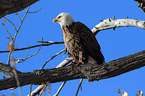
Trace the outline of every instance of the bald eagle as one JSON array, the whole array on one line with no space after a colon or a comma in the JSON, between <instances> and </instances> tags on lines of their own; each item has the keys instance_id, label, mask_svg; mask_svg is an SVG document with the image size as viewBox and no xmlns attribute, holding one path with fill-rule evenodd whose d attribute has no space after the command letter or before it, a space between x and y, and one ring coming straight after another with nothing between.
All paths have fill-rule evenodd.
<instances>
[{"instance_id":1,"label":"bald eagle","mask_svg":"<svg viewBox=\"0 0 145 96\"><path fill-rule=\"evenodd\" d=\"M100 47L97 40L96 40L95 36L89 28L80 22L74 22L72 16L68 13L60 13L57 17L53 19L53 22L58 22L60 25L63 31L63 35L65 47L68 52L69 56L73 58L73 62L78 64L83 63L81 64L86 63L101 64L103 64L104 60L104 57L100 50Z\"/></svg>"}]
</instances>

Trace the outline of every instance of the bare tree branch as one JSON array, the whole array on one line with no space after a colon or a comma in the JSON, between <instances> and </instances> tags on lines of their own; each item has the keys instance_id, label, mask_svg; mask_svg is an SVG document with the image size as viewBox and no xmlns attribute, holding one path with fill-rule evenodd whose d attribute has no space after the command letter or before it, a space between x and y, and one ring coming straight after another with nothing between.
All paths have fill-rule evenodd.
<instances>
[{"instance_id":1,"label":"bare tree branch","mask_svg":"<svg viewBox=\"0 0 145 96\"><path fill-rule=\"evenodd\" d=\"M113 28L114 31L116 27L130 27L128 26L139 27L145 29L145 21L132 19L118 19L116 20L109 18L107 19L106 19L101 22L95 26L92 30L92 32L96 35L99 31Z\"/></svg>"},{"instance_id":2,"label":"bare tree branch","mask_svg":"<svg viewBox=\"0 0 145 96\"><path fill-rule=\"evenodd\" d=\"M17 12L22 10L36 2L40 0L0 0L0 18L4 17L5 15Z\"/></svg>"},{"instance_id":3,"label":"bare tree branch","mask_svg":"<svg viewBox=\"0 0 145 96\"><path fill-rule=\"evenodd\" d=\"M64 81L58 90L56 94L52 95L54 96L58 96L58 95L63 87L65 85L66 81Z\"/></svg>"},{"instance_id":4,"label":"bare tree branch","mask_svg":"<svg viewBox=\"0 0 145 96\"><path fill-rule=\"evenodd\" d=\"M67 67L55 68L51 69L37 70L33 72L29 72L25 73L18 72L18 76L20 84L20 86L23 86L29 84L39 84L48 83L53 83L58 82L65 81L82 78L88 78L88 81L92 81L97 80L97 81L103 79L114 77L121 74L128 72L132 70L137 69L141 67L145 66L145 50L140 52L115 60L112 61L101 65L91 64L83 64L78 66L74 64L75 65L65 66ZM16 82L15 77L13 77L9 78L0 80L0 90L2 90L15 87L16 89L17 85ZM3 67L0 67L0 71L1 69ZM1 65L3 65L2 63Z\"/></svg>"},{"instance_id":5,"label":"bare tree branch","mask_svg":"<svg viewBox=\"0 0 145 96\"><path fill-rule=\"evenodd\" d=\"M64 49L62 50L53 56L45 62L41 68L42 70L48 62L60 54L66 50Z\"/></svg>"},{"instance_id":6,"label":"bare tree branch","mask_svg":"<svg viewBox=\"0 0 145 96\"><path fill-rule=\"evenodd\" d=\"M133 0L136 1L138 3L138 7L140 7L144 12L145 14L145 0Z\"/></svg>"},{"instance_id":7,"label":"bare tree branch","mask_svg":"<svg viewBox=\"0 0 145 96\"><path fill-rule=\"evenodd\" d=\"M56 42L45 44L40 44L31 46L18 49L15 49L15 51L19 51L29 49L42 46L47 46L55 44L63 44L63 40L62 42ZM0 51L0 53L5 53L10 51Z\"/></svg>"},{"instance_id":8,"label":"bare tree branch","mask_svg":"<svg viewBox=\"0 0 145 96\"><path fill-rule=\"evenodd\" d=\"M75 96L77 96L80 88L82 84L83 78L82 80L81 78L80 83L79 85Z\"/></svg>"}]
</instances>

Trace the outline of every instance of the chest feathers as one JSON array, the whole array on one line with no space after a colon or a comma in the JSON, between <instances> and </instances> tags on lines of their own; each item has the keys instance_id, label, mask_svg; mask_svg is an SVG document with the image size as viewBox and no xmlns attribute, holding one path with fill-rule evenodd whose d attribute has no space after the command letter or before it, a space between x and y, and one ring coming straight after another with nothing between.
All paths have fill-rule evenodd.
<instances>
[{"instance_id":1,"label":"chest feathers","mask_svg":"<svg viewBox=\"0 0 145 96\"><path fill-rule=\"evenodd\" d=\"M79 54L82 53L82 61L83 61L88 57L86 56L87 54L84 47L81 42L79 35L79 33L72 27L74 26L68 27L62 26L63 31L63 35L65 46L65 47L67 50L70 56L74 58L73 59L79 60L80 59L79 56L80 58Z\"/></svg>"}]
</instances>

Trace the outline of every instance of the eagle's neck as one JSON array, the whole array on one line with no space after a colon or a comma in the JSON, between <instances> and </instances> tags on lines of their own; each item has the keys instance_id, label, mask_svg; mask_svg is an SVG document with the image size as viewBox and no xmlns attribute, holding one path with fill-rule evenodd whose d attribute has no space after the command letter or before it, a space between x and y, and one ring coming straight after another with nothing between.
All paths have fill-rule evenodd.
<instances>
[{"instance_id":1,"label":"eagle's neck","mask_svg":"<svg viewBox=\"0 0 145 96\"><path fill-rule=\"evenodd\" d=\"M70 26L75 22L71 19L65 19L60 22L59 23L61 27L64 26L66 27L67 25L69 27Z\"/></svg>"}]
</instances>

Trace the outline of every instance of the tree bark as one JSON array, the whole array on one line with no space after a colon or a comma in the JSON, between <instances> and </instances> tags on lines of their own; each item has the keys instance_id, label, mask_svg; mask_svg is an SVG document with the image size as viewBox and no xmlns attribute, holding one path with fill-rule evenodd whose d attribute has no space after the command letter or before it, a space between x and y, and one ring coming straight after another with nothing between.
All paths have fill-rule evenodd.
<instances>
[{"instance_id":1,"label":"tree bark","mask_svg":"<svg viewBox=\"0 0 145 96\"><path fill-rule=\"evenodd\" d=\"M58 82L65 81L82 78L87 78L89 82L90 81L98 80L96 81L103 79L114 77L119 75L141 67L145 66L145 49L144 51L138 52L138 53L127 56L101 65L93 64L81 64L77 66L75 64L68 66L59 68L49 69L40 70L36 70L33 72L23 73L18 71L18 76L20 84L20 86L22 86L30 84L39 84L48 83L53 83ZM10 88L15 88L17 87L17 83L16 82L15 77L10 77L12 78L8 78L0 80L0 90L2 90ZM7 67L9 66L4 66Z\"/></svg>"},{"instance_id":2,"label":"tree bark","mask_svg":"<svg viewBox=\"0 0 145 96\"><path fill-rule=\"evenodd\" d=\"M145 0L133 0L136 1L138 3L138 7L140 7L144 12L145 14Z\"/></svg>"},{"instance_id":3,"label":"tree bark","mask_svg":"<svg viewBox=\"0 0 145 96\"><path fill-rule=\"evenodd\" d=\"M5 15L17 12L22 10L36 2L40 0L0 0L0 18L4 17Z\"/></svg>"}]
</instances>

